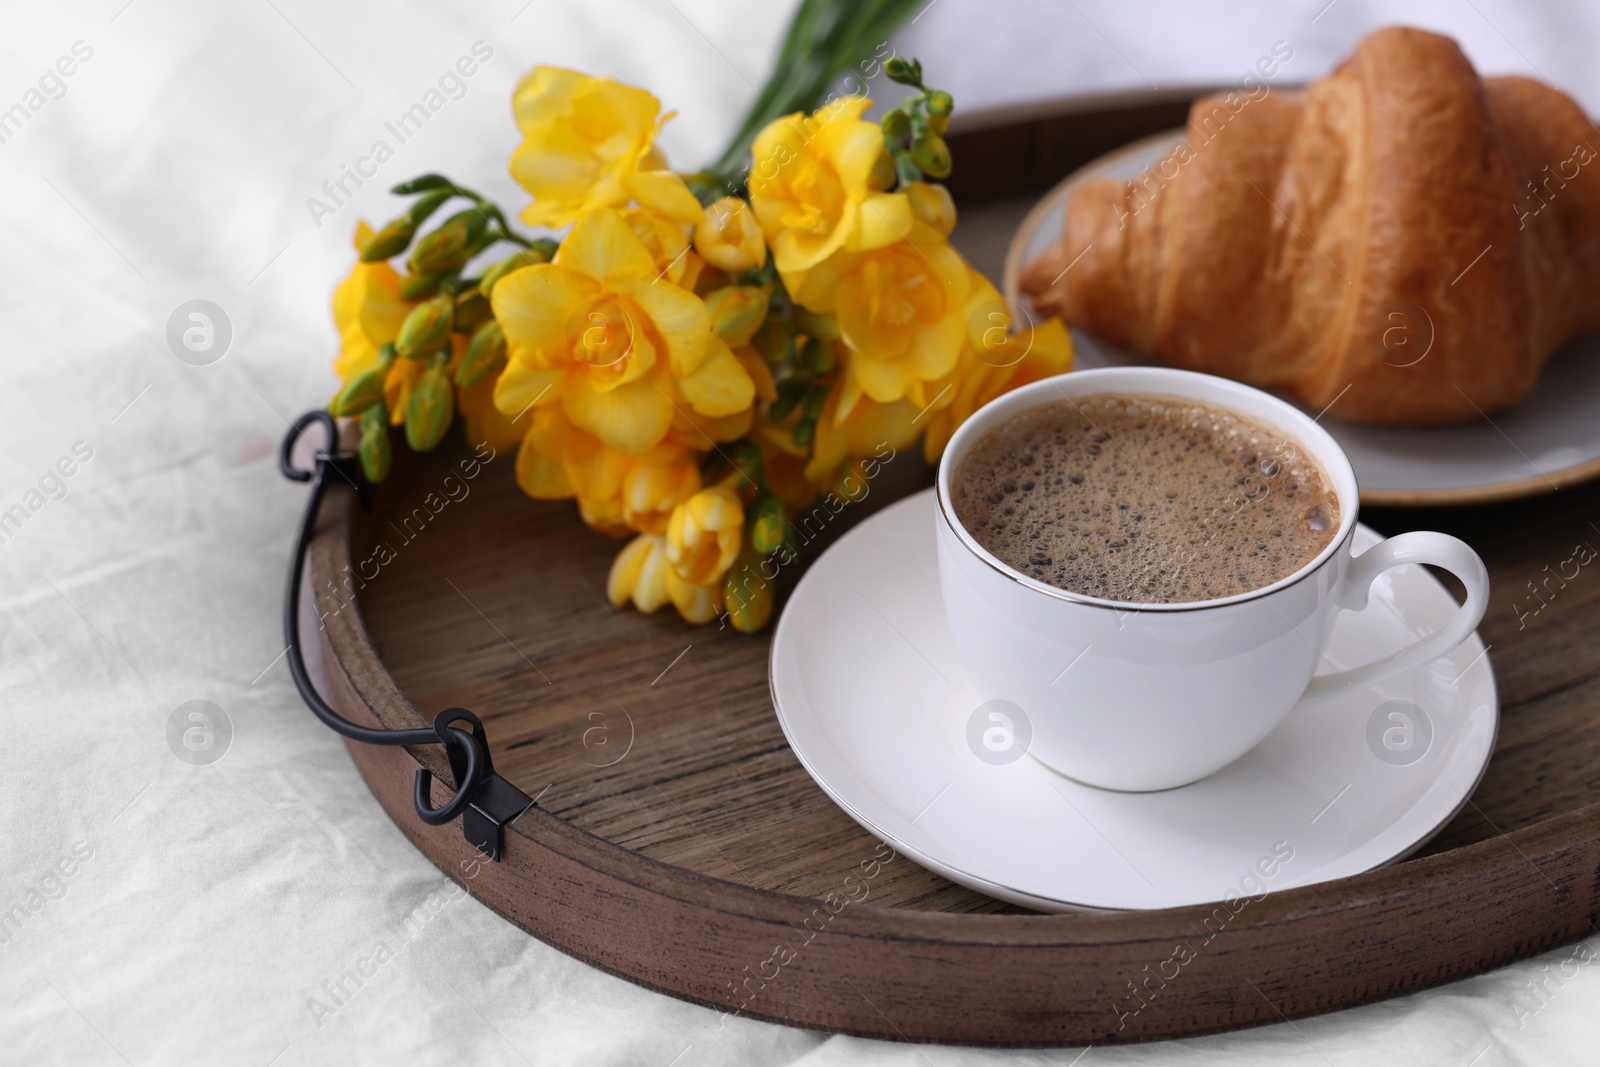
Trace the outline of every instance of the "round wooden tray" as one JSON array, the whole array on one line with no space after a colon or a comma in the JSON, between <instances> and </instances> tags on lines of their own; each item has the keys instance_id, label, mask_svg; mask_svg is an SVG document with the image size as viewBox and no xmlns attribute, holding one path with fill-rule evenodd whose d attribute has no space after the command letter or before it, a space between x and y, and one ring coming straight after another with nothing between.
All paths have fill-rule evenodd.
<instances>
[{"instance_id":1,"label":"round wooden tray","mask_svg":"<svg viewBox=\"0 0 1600 1067\"><path fill-rule=\"evenodd\" d=\"M1415 858L1349 879L1274 893L1234 915L1170 981L1151 977L1180 943L1193 943L1212 908L1038 916L955 885L895 854L830 803L788 750L771 708L766 669L770 639L609 608L604 578L618 544L583 527L571 503L535 503L514 486L512 454L499 454L466 480L467 448L458 442L413 460L401 445L390 481L364 505L348 487L329 488L310 553L328 700L351 720L393 728L426 725L444 706L468 706L484 719L497 770L538 802L506 828L503 863L483 862L456 825L426 827L412 814L412 777L420 765L436 774L434 804L447 799L450 773L439 749L350 747L357 766L396 824L445 872L513 923L571 954L647 986L739 1015L891 1039L1038 1045L1150 1039L1219 1030L1327 1011L1466 976L1592 933L1600 900L1600 705L1600 578L1548 579L1579 544L1600 545L1600 487L1580 488L1533 501L1448 512L1365 511L1363 519L1386 534L1427 526L1461 535L1486 558L1495 592L1480 633L1492 647L1503 704L1497 751L1472 804ZM1181 121L1189 94L1118 101L1065 114L1025 115L955 136L957 159L987 162L956 188L966 224L1014 218L1062 173L1117 144ZM802 554L807 559L873 509L931 482L930 472L910 463L890 470ZM1008 232L978 236L1002 249Z\"/></svg>"}]
</instances>

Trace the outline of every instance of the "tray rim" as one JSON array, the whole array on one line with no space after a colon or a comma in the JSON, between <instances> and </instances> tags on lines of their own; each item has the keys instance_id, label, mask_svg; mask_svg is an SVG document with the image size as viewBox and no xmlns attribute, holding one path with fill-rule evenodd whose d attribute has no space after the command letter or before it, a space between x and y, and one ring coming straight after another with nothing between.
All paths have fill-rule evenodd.
<instances>
[{"instance_id":1,"label":"tray rim","mask_svg":"<svg viewBox=\"0 0 1600 1067\"><path fill-rule=\"evenodd\" d=\"M1040 1046L1167 1038L1230 1029L1325 1012L1460 978L1588 935L1600 900L1600 802L1461 848L1324 883L1276 892L1252 904L1248 919L1214 935L1234 948L1215 950L1211 958L1244 953L1262 996L1215 1000L1234 980L1229 972L1195 971L1167 1008L1126 1034L1111 1028L1110 991L1193 933L1198 908L1029 915L946 913L860 906L837 912L807 947L806 964L765 1003L739 1012L770 1022L885 1039ZM435 804L447 799L448 766L436 751L350 746L358 770L395 823L444 873L516 926L561 950L638 984L725 1012L735 1004L719 997L724 981L765 957L773 938L787 936L820 900L760 889L663 863L606 841L535 806L507 827L504 863L481 863L455 827L423 827L412 815L410 779L418 767L435 772ZM352 719L390 727L426 725L383 664L359 610L337 597L335 580L351 559L362 512L353 489L334 485L326 495L311 548L311 578L318 612L328 612L321 634L329 702ZM1368 911L1448 914L1455 943L1436 928L1414 930L1412 955L1370 960L1345 977L1305 971L1359 942ZM670 930L622 946L606 934L607 915L635 934L641 906L666 925L691 921L694 931ZM1046 997L1008 987L1004 977L1049 975ZM1541 906L1522 898L1545 896L1547 881L1558 893ZM407 471L398 454L390 492ZM911 1013L892 1022L880 1003ZM972 982L973 966L999 980ZM963 991L951 1005L952 982Z\"/></svg>"}]
</instances>

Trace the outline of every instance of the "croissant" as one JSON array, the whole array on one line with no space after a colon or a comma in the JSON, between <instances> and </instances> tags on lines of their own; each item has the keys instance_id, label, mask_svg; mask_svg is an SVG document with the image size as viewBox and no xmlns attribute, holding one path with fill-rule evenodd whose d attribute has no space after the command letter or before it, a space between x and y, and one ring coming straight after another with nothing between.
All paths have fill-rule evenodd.
<instances>
[{"instance_id":1,"label":"croissant","mask_svg":"<svg viewBox=\"0 0 1600 1067\"><path fill-rule=\"evenodd\" d=\"M1024 268L1018 282L1036 308L1127 349L1151 353L1169 363L1277 389L1338 417L1378 424L1443 424L1473 419L1527 397L1545 360L1568 336L1600 327L1600 164L1592 165L1600 135L1570 96L1525 76L1480 79L1454 40L1416 29L1393 27L1374 32L1331 75L1302 90L1243 90L1203 97L1190 110L1187 142L1133 180L1084 183L1070 199L1060 243Z\"/></svg>"}]
</instances>

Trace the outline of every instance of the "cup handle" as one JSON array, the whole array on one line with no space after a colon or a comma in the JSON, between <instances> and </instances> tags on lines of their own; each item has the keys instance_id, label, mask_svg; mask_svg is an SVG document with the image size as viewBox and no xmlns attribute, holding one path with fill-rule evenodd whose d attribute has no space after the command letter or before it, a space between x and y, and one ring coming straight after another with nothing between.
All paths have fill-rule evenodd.
<instances>
[{"instance_id":1,"label":"cup handle","mask_svg":"<svg viewBox=\"0 0 1600 1067\"><path fill-rule=\"evenodd\" d=\"M1440 532L1408 532L1385 540L1352 559L1338 605L1339 610L1359 610L1365 608L1372 583L1384 571L1405 563L1429 564L1451 571L1466 588L1466 599L1446 625L1397 652L1361 666L1313 677L1300 699L1317 700L1344 693L1439 658L1455 648L1475 630L1485 613L1489 589L1488 574L1480 557L1463 541Z\"/></svg>"}]
</instances>

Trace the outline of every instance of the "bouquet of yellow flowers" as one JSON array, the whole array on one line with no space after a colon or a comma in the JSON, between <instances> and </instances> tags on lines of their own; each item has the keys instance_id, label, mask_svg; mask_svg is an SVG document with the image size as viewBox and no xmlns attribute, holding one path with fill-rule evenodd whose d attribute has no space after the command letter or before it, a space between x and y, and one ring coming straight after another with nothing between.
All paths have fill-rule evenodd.
<instances>
[{"instance_id":1,"label":"bouquet of yellow flowers","mask_svg":"<svg viewBox=\"0 0 1600 1067\"><path fill-rule=\"evenodd\" d=\"M670 602L685 619L756 631L771 618L773 574L798 555L794 519L824 495L831 507L859 498L880 462L921 440L924 458L934 463L954 429L975 409L1006 390L1070 368L1071 340L1059 320L1021 327L996 289L948 244L957 213L943 179L953 166L943 134L953 106L950 94L925 87L919 63L891 57L882 69L912 93L875 123L862 118L872 101L852 94L768 122L754 137L747 168L735 177L673 172L655 142L667 115L648 91L543 65L521 79L512 102L522 141L510 158L510 173L532 197L519 219L548 236L519 234L498 206L447 178L431 174L395 187L412 205L380 229L357 227L358 262L333 299L341 346L333 414L360 419L360 458L368 480L381 482L390 467L393 425L416 452L437 447L459 412L471 441L518 448L515 477L526 494L541 500L575 499L584 522L603 533L628 539L609 572L609 599L650 613ZM496 245L515 248L474 275L468 267ZM422 226L452 200L467 204L419 238ZM403 274L388 262L405 254Z\"/></svg>"}]
</instances>

